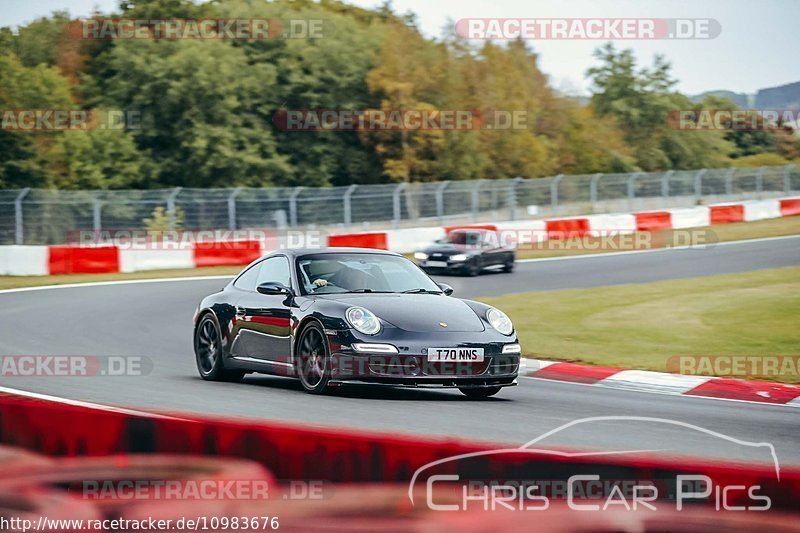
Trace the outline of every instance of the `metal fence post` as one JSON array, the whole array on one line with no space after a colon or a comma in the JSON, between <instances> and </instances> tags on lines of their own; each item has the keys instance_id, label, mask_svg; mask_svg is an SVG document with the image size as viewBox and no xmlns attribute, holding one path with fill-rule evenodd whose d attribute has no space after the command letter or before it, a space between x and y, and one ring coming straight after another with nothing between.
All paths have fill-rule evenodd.
<instances>
[{"instance_id":1,"label":"metal fence post","mask_svg":"<svg viewBox=\"0 0 800 533\"><path fill-rule=\"evenodd\" d=\"M353 184L348 187L343 196L343 209L344 225L349 228L352 223L352 213L351 198L358 186L357 184Z\"/></svg>"},{"instance_id":2,"label":"metal fence post","mask_svg":"<svg viewBox=\"0 0 800 533\"><path fill-rule=\"evenodd\" d=\"M227 200L229 227L230 231L235 231L237 229L236 214L236 203L235 199L242 191L242 187L236 187L229 196Z\"/></svg>"},{"instance_id":3,"label":"metal fence post","mask_svg":"<svg viewBox=\"0 0 800 533\"><path fill-rule=\"evenodd\" d=\"M102 209L102 201L100 198L100 191L95 196L93 203L93 225L94 237L95 241L98 240L102 225L101 223Z\"/></svg>"},{"instance_id":4,"label":"metal fence post","mask_svg":"<svg viewBox=\"0 0 800 533\"><path fill-rule=\"evenodd\" d=\"M435 194L436 214L441 224L444 220L444 208L443 193L445 188L449 185L450 181L443 181L436 187Z\"/></svg>"},{"instance_id":5,"label":"metal fence post","mask_svg":"<svg viewBox=\"0 0 800 533\"><path fill-rule=\"evenodd\" d=\"M478 216L480 209L480 189L484 181L483 179L477 179L474 187L471 192L471 216L472 222L476 222L478 220Z\"/></svg>"},{"instance_id":6,"label":"metal fence post","mask_svg":"<svg viewBox=\"0 0 800 533\"><path fill-rule=\"evenodd\" d=\"M784 192L788 194L791 190L791 169L796 166L793 164L785 166L784 171L783 179L784 183Z\"/></svg>"},{"instance_id":7,"label":"metal fence post","mask_svg":"<svg viewBox=\"0 0 800 533\"><path fill-rule=\"evenodd\" d=\"M666 207L668 203L669 197L669 183L670 177L674 174L674 170L668 170L662 175L661 184L662 207Z\"/></svg>"},{"instance_id":8,"label":"metal fence post","mask_svg":"<svg viewBox=\"0 0 800 533\"><path fill-rule=\"evenodd\" d=\"M733 179L737 171L737 167L731 167L726 174L725 179L725 185L726 195L730 196L733 195Z\"/></svg>"},{"instance_id":9,"label":"metal fence post","mask_svg":"<svg viewBox=\"0 0 800 533\"><path fill-rule=\"evenodd\" d=\"M756 190L757 198L760 199L762 198L763 188L763 175L766 170L767 166L763 166L759 168L759 169L756 175Z\"/></svg>"},{"instance_id":10,"label":"metal fence post","mask_svg":"<svg viewBox=\"0 0 800 533\"><path fill-rule=\"evenodd\" d=\"M639 176L640 172L634 172L629 175L627 183L627 191L628 203L631 208L633 208L633 202L635 198L635 179Z\"/></svg>"},{"instance_id":11,"label":"metal fence post","mask_svg":"<svg viewBox=\"0 0 800 533\"><path fill-rule=\"evenodd\" d=\"M707 172L707 169L701 169L695 174L694 183L694 191L696 200L699 201L702 196L702 179L703 175Z\"/></svg>"},{"instance_id":12,"label":"metal fence post","mask_svg":"<svg viewBox=\"0 0 800 533\"><path fill-rule=\"evenodd\" d=\"M24 241L23 218L22 204L23 200L31 190L30 188L24 188L17 196L14 203L15 207L15 243L18 245L22 245Z\"/></svg>"},{"instance_id":13,"label":"metal fence post","mask_svg":"<svg viewBox=\"0 0 800 533\"><path fill-rule=\"evenodd\" d=\"M289 221L290 227L296 227L298 224L298 220L297 199L299 195L305 187L299 186L301 187L295 187L290 195L289 200Z\"/></svg>"},{"instance_id":14,"label":"metal fence post","mask_svg":"<svg viewBox=\"0 0 800 533\"><path fill-rule=\"evenodd\" d=\"M590 182L590 200L592 207L592 211L593 213L597 212L598 192L598 180L602 177L603 173L598 173L593 175Z\"/></svg>"},{"instance_id":15,"label":"metal fence post","mask_svg":"<svg viewBox=\"0 0 800 533\"><path fill-rule=\"evenodd\" d=\"M398 228L402 219L402 211L401 196L400 196L406 185L405 183L400 183L394 190L392 193L393 207L393 227Z\"/></svg>"},{"instance_id":16,"label":"metal fence post","mask_svg":"<svg viewBox=\"0 0 800 533\"><path fill-rule=\"evenodd\" d=\"M175 187L168 197L167 202L167 210L169 222L168 223L168 230L174 230L175 228L176 217L175 208L175 199L182 189L182 187Z\"/></svg>"},{"instance_id":17,"label":"metal fence post","mask_svg":"<svg viewBox=\"0 0 800 533\"><path fill-rule=\"evenodd\" d=\"M558 188L560 183L564 176L562 173L552 178L550 185L551 204L551 208L555 213L558 209L558 205L559 201L558 194Z\"/></svg>"},{"instance_id":18,"label":"metal fence post","mask_svg":"<svg viewBox=\"0 0 800 533\"><path fill-rule=\"evenodd\" d=\"M517 198L517 189L524 181L523 177L519 177L514 178L510 185L508 197L509 212L510 220L515 222L516 218Z\"/></svg>"}]
</instances>

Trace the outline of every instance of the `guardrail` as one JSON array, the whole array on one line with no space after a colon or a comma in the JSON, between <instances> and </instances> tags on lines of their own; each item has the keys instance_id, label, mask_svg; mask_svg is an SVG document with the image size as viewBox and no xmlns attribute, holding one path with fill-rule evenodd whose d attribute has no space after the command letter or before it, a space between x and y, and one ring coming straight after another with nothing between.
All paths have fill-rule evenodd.
<instances>
[{"instance_id":1,"label":"guardrail","mask_svg":"<svg viewBox=\"0 0 800 533\"><path fill-rule=\"evenodd\" d=\"M383 249L403 253L419 250L457 228L476 227L498 232L498 245L524 249L551 239L558 240L585 235L599 237L646 232L695 228L738 222L747 222L800 215L800 196L665 209L647 212L603 214L472 224L393 229L362 232L347 231L332 233L314 230L284 232L276 231L251 231L233 232L229 237L210 232L210 237L188 232L166 235L164 240L107 239L101 234L88 231L89 242L69 245L0 245L0 275L37 275L132 272L144 270L174 269L213 266L245 265L264 254L280 248L343 246Z\"/></svg>"},{"instance_id":2,"label":"guardrail","mask_svg":"<svg viewBox=\"0 0 800 533\"><path fill-rule=\"evenodd\" d=\"M339 230L346 229L392 228L503 220L516 220L533 217L633 211L692 206L701 203L768 198L800 191L800 167L790 165L774 167L709 169L642 173L577 175L526 179L520 178L365 185L319 188L295 187L255 188L67 191L30 189L0 190L0 244L63 244L79 231L210 229L286 228Z\"/></svg>"}]
</instances>

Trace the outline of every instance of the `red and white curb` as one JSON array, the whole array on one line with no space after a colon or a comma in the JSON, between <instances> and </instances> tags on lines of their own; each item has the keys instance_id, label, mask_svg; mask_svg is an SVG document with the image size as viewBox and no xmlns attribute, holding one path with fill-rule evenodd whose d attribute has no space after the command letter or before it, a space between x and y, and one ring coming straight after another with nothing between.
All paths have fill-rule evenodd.
<instances>
[{"instance_id":1,"label":"red and white curb","mask_svg":"<svg viewBox=\"0 0 800 533\"><path fill-rule=\"evenodd\" d=\"M522 359L519 376L626 390L674 395L680 395L800 407L800 385L785 384L753 380L675 374L640 370L628 370L616 368L534 359Z\"/></svg>"}]
</instances>

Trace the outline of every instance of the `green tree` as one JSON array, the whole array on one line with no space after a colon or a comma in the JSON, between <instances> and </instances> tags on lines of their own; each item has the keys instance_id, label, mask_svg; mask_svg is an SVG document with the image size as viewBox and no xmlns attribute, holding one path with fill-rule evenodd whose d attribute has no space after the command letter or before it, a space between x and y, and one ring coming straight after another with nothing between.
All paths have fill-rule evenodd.
<instances>
[{"instance_id":1,"label":"green tree","mask_svg":"<svg viewBox=\"0 0 800 533\"><path fill-rule=\"evenodd\" d=\"M149 126L135 132L136 145L152 159L157 167L152 181L161 185L179 185L191 187L253 185L257 186L280 183L291 171L284 157L277 154L275 141L262 116L269 111L264 101L275 82L275 67L267 64L250 64L241 48L219 41L183 41L134 42L118 43L111 52L110 63L116 73L106 81L107 106L127 110L135 110L152 119Z\"/></svg>"},{"instance_id":2,"label":"green tree","mask_svg":"<svg viewBox=\"0 0 800 533\"><path fill-rule=\"evenodd\" d=\"M142 155L136 148L132 136L122 130L100 130L64 132L57 138L51 154L54 176L54 186L65 189L106 189L143 188L147 186L146 164L142 159Z\"/></svg>"},{"instance_id":3,"label":"green tree","mask_svg":"<svg viewBox=\"0 0 800 533\"><path fill-rule=\"evenodd\" d=\"M71 109L75 107L71 97L69 81L55 68L41 64L34 67L25 67L14 54L8 53L0 56L0 73L2 73L2 89L0 89L0 110L31 109ZM41 187L50 186L53 181L49 153L55 140L60 133L35 132L20 132L0 129L0 188Z\"/></svg>"},{"instance_id":4,"label":"green tree","mask_svg":"<svg viewBox=\"0 0 800 533\"><path fill-rule=\"evenodd\" d=\"M669 127L667 119L670 112L691 108L693 104L687 97L671 90L677 81L670 76L670 64L661 56L656 56L653 67L637 69L632 50L617 51L610 42L594 52L601 64L588 70L587 75L591 78L594 92L591 103L599 116L613 116L625 134L625 140L632 147L637 164L642 170L651 171L670 169L689 169L724 165L728 163L729 144L720 134L679 130Z\"/></svg>"}]
</instances>

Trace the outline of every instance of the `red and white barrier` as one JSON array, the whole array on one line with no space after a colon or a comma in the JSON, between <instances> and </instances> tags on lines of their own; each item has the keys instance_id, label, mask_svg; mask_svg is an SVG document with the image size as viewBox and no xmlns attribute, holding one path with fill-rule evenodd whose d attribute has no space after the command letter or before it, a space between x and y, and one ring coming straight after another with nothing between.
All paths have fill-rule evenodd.
<instances>
[{"instance_id":1,"label":"red and white barrier","mask_svg":"<svg viewBox=\"0 0 800 533\"><path fill-rule=\"evenodd\" d=\"M309 246L358 247L384 249L400 253L408 253L422 248L457 228L477 228L505 233L503 245L518 246L541 243L546 240L579 237L588 235L596 237L645 231L677 230L744 221L752 221L800 215L800 197L790 197L635 213L599 214L580 217L528 220L454 226L411 228L364 232L332 234L327 237L309 233L297 240ZM298 245L280 237L209 242L176 243L170 246L0 246L0 275L32 275L129 272L152 270L245 265L262 255L280 247Z\"/></svg>"},{"instance_id":2,"label":"red and white barrier","mask_svg":"<svg viewBox=\"0 0 800 533\"><path fill-rule=\"evenodd\" d=\"M48 247L44 246L0 246L0 274L5 275L23 276L26 275L32 276L49 275Z\"/></svg>"},{"instance_id":3,"label":"red and white barrier","mask_svg":"<svg viewBox=\"0 0 800 533\"><path fill-rule=\"evenodd\" d=\"M181 249L149 248L147 249L123 249L119 251L120 272L129 272L170 269L195 268L195 251L191 248Z\"/></svg>"},{"instance_id":4,"label":"red and white barrier","mask_svg":"<svg viewBox=\"0 0 800 533\"><path fill-rule=\"evenodd\" d=\"M207 479L282 480L324 479L337 483L403 482L405 494L409 495L406 483L414 479L424 488L430 474L447 472L468 475L470 480L537 479L544 470L551 480L566 479L585 468L613 480L677 479L677 475L704 475L720 487L731 485L760 486L759 494L770 497L772 508L795 512L800 488L800 468L781 465L779 477L774 465L715 462L705 459L662 457L642 452L633 454L573 453L468 441L457 438L432 438L349 429L331 429L272 421L231 420L184 413L150 413L81 402L68 403L58 398L32 398L11 393L0 393L0 443L60 457L89 456L85 459L69 459L73 466L94 466L88 479L125 479L117 470L136 465L122 454L167 454L175 456L175 464L164 467L165 473L175 475L181 456L210 455L221 464L244 457L259 464L264 468L228 476L222 468L200 470ZM53 487L65 479L62 459L55 459L50 478ZM745 503L743 492L735 491L729 505ZM450 464L440 471L428 468L448 457ZM693 504L714 505L714 496ZM493 512L491 525L481 530L497 530ZM141 468L138 479L150 479ZM463 461L473 456L479 457L479 462ZM23 487L25 479L17 475L18 483ZM91 457L114 455L108 460ZM137 459L146 467L148 458ZM407 509L408 501L402 500L402 508ZM181 479L193 479L184 474Z\"/></svg>"},{"instance_id":5,"label":"red and white barrier","mask_svg":"<svg viewBox=\"0 0 800 533\"><path fill-rule=\"evenodd\" d=\"M780 200L760 200L743 202L744 210L744 217L745 221L755 221L759 220L777 218L781 217L780 204Z\"/></svg>"}]
</instances>

